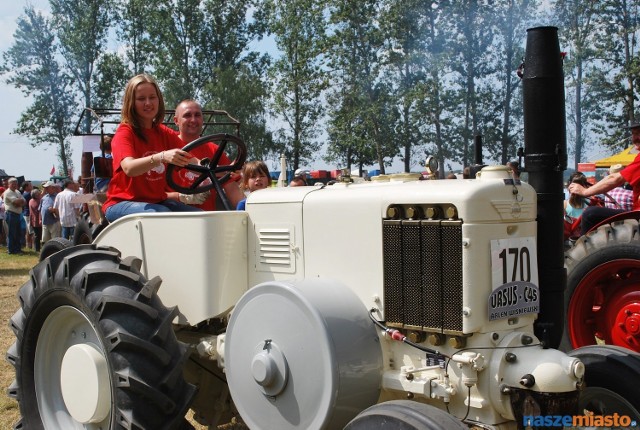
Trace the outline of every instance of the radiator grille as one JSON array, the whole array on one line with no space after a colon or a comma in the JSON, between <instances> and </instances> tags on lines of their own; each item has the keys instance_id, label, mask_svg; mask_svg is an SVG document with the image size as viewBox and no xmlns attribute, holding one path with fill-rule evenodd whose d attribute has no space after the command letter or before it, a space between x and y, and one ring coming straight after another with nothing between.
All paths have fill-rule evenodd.
<instances>
[{"instance_id":1,"label":"radiator grille","mask_svg":"<svg viewBox=\"0 0 640 430\"><path fill-rule=\"evenodd\" d=\"M445 220L383 220L384 293L385 315L386 324L390 326L451 334L462 334L462 222Z\"/></svg>"}]
</instances>

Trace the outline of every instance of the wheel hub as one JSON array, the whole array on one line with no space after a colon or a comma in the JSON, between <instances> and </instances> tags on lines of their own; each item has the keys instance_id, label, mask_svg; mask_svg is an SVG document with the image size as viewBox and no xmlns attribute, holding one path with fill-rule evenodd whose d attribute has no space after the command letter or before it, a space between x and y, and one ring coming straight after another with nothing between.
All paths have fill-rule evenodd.
<instances>
[{"instance_id":1,"label":"wheel hub","mask_svg":"<svg viewBox=\"0 0 640 430\"><path fill-rule=\"evenodd\" d=\"M638 288L640 281L640 260L617 259L610 261L592 269L580 282L576 288L568 306L568 325L573 347L596 344L596 341L625 347L640 352L640 292Z\"/></svg>"},{"instance_id":2,"label":"wheel hub","mask_svg":"<svg viewBox=\"0 0 640 430\"><path fill-rule=\"evenodd\" d=\"M38 337L34 361L34 374L35 390L39 412L45 428L62 429L78 428L79 423L87 429L97 430L110 428L113 390L110 375L108 357L101 346L101 340L95 326L85 313L73 306L63 305L51 311L44 322Z\"/></svg>"},{"instance_id":3,"label":"wheel hub","mask_svg":"<svg viewBox=\"0 0 640 430\"><path fill-rule=\"evenodd\" d=\"M88 344L77 344L70 347L63 356L60 375L60 385L63 399L69 413L75 420L83 424L100 422L106 418L110 409L110 383L108 365L104 356L94 347Z\"/></svg>"},{"instance_id":4,"label":"wheel hub","mask_svg":"<svg viewBox=\"0 0 640 430\"><path fill-rule=\"evenodd\" d=\"M639 344L638 337L640 334L640 303L630 303L620 308L615 319L615 324L612 336L617 345L619 341L623 341L624 343L633 345L637 348Z\"/></svg>"},{"instance_id":5,"label":"wheel hub","mask_svg":"<svg viewBox=\"0 0 640 430\"><path fill-rule=\"evenodd\" d=\"M276 396L281 393L287 383L288 366L284 355L275 343L270 341L266 341L256 346L255 353L251 363L251 373L260 390L267 396Z\"/></svg>"}]
</instances>

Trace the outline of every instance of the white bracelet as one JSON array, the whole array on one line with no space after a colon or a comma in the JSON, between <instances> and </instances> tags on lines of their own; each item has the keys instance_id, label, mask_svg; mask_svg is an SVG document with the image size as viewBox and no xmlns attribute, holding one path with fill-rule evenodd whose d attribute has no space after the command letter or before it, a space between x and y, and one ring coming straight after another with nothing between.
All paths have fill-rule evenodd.
<instances>
[{"instance_id":1,"label":"white bracelet","mask_svg":"<svg viewBox=\"0 0 640 430\"><path fill-rule=\"evenodd\" d=\"M162 151L160 157L160 162L162 163L166 162L164 160L164 151Z\"/></svg>"}]
</instances>

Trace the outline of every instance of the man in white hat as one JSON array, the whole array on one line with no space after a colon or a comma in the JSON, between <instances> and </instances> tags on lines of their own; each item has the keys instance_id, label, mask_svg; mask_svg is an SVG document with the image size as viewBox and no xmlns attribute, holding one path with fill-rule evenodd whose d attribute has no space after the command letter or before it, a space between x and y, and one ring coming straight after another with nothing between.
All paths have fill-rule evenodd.
<instances>
[{"instance_id":1,"label":"man in white hat","mask_svg":"<svg viewBox=\"0 0 640 430\"><path fill-rule=\"evenodd\" d=\"M605 207L613 209L622 209L626 211L632 210L633 204L633 192L626 182L621 186L614 188L605 195ZM615 164L609 167L609 175L612 175L621 171L625 167L621 164Z\"/></svg>"},{"instance_id":2,"label":"man in white hat","mask_svg":"<svg viewBox=\"0 0 640 430\"><path fill-rule=\"evenodd\" d=\"M292 179L289 184L289 187L306 186L308 185L307 180L308 171L302 169L298 169L294 171L294 176Z\"/></svg>"},{"instance_id":3,"label":"man in white hat","mask_svg":"<svg viewBox=\"0 0 640 430\"><path fill-rule=\"evenodd\" d=\"M569 186L569 192L585 197L590 197L595 195L607 193L617 187L623 186L625 183L629 183L633 191L633 210L640 210L640 154L638 154L633 162L618 172L609 175L591 187L586 188L579 184L574 183ZM585 209L582 215L581 224L581 232L583 235L601 222L610 217L624 212L624 209L614 209L603 207L592 206ZM631 132L631 140L636 149L640 152L640 122L631 124L628 128Z\"/></svg>"},{"instance_id":4,"label":"man in white hat","mask_svg":"<svg viewBox=\"0 0 640 430\"><path fill-rule=\"evenodd\" d=\"M60 188L53 181L48 181L43 184L44 194L40 203L40 207L42 223L42 244L55 237L60 237L61 233L61 225L54 207L55 198Z\"/></svg>"}]
</instances>

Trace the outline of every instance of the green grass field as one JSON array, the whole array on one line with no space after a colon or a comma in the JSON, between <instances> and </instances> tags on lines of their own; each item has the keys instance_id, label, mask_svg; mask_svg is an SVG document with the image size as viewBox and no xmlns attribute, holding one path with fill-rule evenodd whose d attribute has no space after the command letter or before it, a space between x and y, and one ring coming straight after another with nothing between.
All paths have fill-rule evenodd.
<instances>
[{"instance_id":1,"label":"green grass field","mask_svg":"<svg viewBox=\"0 0 640 430\"><path fill-rule=\"evenodd\" d=\"M38 261L38 255L33 251L20 255L8 255L6 247L0 246L0 349L2 357L6 357L6 352L16 339L9 327L9 321L11 317L19 307L19 303L16 297L18 290L28 279L29 271ZM7 390L14 379L14 368L4 358L0 363L0 383L2 390L0 397L0 430L12 429L19 418L18 403L7 395Z\"/></svg>"}]
</instances>

